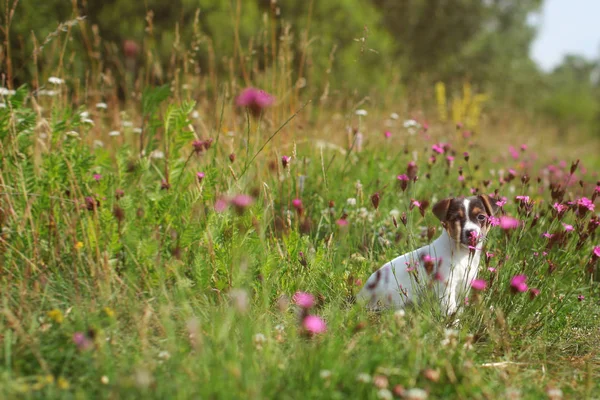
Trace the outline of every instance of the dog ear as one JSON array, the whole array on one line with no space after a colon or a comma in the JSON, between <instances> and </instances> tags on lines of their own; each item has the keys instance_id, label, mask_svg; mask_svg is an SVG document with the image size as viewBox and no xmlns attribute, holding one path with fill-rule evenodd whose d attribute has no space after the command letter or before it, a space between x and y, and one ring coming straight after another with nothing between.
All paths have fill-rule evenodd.
<instances>
[{"instance_id":1,"label":"dog ear","mask_svg":"<svg viewBox=\"0 0 600 400\"><path fill-rule=\"evenodd\" d=\"M441 221L444 222L447 220L447 216L450 205L453 199L451 198L448 198L441 200L434 205L432 209L433 214Z\"/></svg>"},{"instance_id":2,"label":"dog ear","mask_svg":"<svg viewBox=\"0 0 600 400\"><path fill-rule=\"evenodd\" d=\"M490 198L489 196L484 194L485 195L479 195L478 197L482 202L489 217L490 216L494 216L497 212L499 208L499 206L497 205L495 200Z\"/></svg>"}]
</instances>

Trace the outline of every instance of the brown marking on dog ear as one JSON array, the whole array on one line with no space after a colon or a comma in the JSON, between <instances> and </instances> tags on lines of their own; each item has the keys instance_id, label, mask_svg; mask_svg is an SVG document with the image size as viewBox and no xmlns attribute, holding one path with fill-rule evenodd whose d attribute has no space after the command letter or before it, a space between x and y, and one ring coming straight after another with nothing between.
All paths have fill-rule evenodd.
<instances>
[{"instance_id":1,"label":"brown marking on dog ear","mask_svg":"<svg viewBox=\"0 0 600 400\"><path fill-rule=\"evenodd\" d=\"M500 208L499 207L494 200L489 197L488 195L479 195L478 198L480 199L484 206L489 217L490 216L494 216L498 210Z\"/></svg>"},{"instance_id":2,"label":"brown marking on dog ear","mask_svg":"<svg viewBox=\"0 0 600 400\"><path fill-rule=\"evenodd\" d=\"M446 222L447 220L448 211L453 199L451 198L447 198L442 200L441 200L434 205L432 209L433 214L442 222Z\"/></svg>"}]
</instances>

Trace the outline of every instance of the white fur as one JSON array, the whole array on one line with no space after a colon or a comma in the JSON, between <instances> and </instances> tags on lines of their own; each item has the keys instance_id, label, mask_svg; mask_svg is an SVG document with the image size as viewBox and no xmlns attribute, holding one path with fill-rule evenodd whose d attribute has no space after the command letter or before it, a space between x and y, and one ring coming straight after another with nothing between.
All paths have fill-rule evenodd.
<instances>
[{"instance_id":1,"label":"white fur","mask_svg":"<svg viewBox=\"0 0 600 400\"><path fill-rule=\"evenodd\" d=\"M453 240L444 229L441 236L428 245L398 257L387 263L369 277L364 286L357 296L358 301L368 301L368 307L377 308L378 304L402 309L406 304L416 301L421 291L427 289L429 283L433 278L433 290L439 299L442 309L449 315L454 314L463 303L472 282L476 277L480 260L481 251L477 245L475 251L470 251L468 247ZM429 276L425 270L422 260L423 255L427 255L441 261L437 273L437 277ZM476 231L481 241L481 228L467 219L463 232L469 229ZM469 200L465 200L465 209L468 217ZM408 271L407 268L416 266L416 271ZM414 277L418 270L418 284Z\"/></svg>"}]
</instances>

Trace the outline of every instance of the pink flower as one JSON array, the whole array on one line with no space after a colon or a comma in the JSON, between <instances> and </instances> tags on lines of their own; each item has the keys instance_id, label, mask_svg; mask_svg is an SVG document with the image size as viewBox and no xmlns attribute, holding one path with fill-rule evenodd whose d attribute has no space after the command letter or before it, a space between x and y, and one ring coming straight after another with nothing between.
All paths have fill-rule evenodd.
<instances>
[{"instance_id":1,"label":"pink flower","mask_svg":"<svg viewBox=\"0 0 600 400\"><path fill-rule=\"evenodd\" d=\"M227 200L221 197L217 199L214 206L215 211L220 213L224 211L227 207Z\"/></svg>"},{"instance_id":2,"label":"pink flower","mask_svg":"<svg viewBox=\"0 0 600 400\"><path fill-rule=\"evenodd\" d=\"M398 180L403 182L407 182L409 181L409 177L405 174L400 174L402 175L398 175L397 178Z\"/></svg>"},{"instance_id":3,"label":"pink flower","mask_svg":"<svg viewBox=\"0 0 600 400\"><path fill-rule=\"evenodd\" d=\"M252 197L248 195L242 194L238 194L240 195L236 195L232 200L231 198L231 204L235 206L236 208L240 208L241 209L249 207L254 201Z\"/></svg>"},{"instance_id":4,"label":"pink flower","mask_svg":"<svg viewBox=\"0 0 600 400\"><path fill-rule=\"evenodd\" d=\"M413 206L418 208L421 207L421 203L417 200L413 200L412 203Z\"/></svg>"},{"instance_id":5,"label":"pink flower","mask_svg":"<svg viewBox=\"0 0 600 400\"><path fill-rule=\"evenodd\" d=\"M507 202L507 200L508 199L504 198L498 201L496 201L496 205L499 207L503 207Z\"/></svg>"},{"instance_id":6,"label":"pink flower","mask_svg":"<svg viewBox=\"0 0 600 400\"><path fill-rule=\"evenodd\" d=\"M519 154L517 150L512 146L509 146L509 152L512 158L516 160L517 159L519 158Z\"/></svg>"},{"instance_id":7,"label":"pink flower","mask_svg":"<svg viewBox=\"0 0 600 400\"><path fill-rule=\"evenodd\" d=\"M531 300L532 299L533 299L539 295L540 294L540 290L536 288L530 288L529 291Z\"/></svg>"},{"instance_id":8,"label":"pink flower","mask_svg":"<svg viewBox=\"0 0 600 400\"><path fill-rule=\"evenodd\" d=\"M433 145L432 146L432 150L437 153L439 154L443 154L444 153L444 149L443 144L435 144Z\"/></svg>"},{"instance_id":9,"label":"pink flower","mask_svg":"<svg viewBox=\"0 0 600 400\"><path fill-rule=\"evenodd\" d=\"M487 283L485 280L479 279L477 279L472 281L471 286L474 290L478 291L482 291L486 289Z\"/></svg>"},{"instance_id":10,"label":"pink flower","mask_svg":"<svg viewBox=\"0 0 600 400\"><path fill-rule=\"evenodd\" d=\"M94 180L99 181L101 180L102 176L101 174L94 174L93 176Z\"/></svg>"},{"instance_id":11,"label":"pink flower","mask_svg":"<svg viewBox=\"0 0 600 400\"><path fill-rule=\"evenodd\" d=\"M541 235L548 239L552 238L555 235L548 232L546 232L543 234Z\"/></svg>"},{"instance_id":12,"label":"pink flower","mask_svg":"<svg viewBox=\"0 0 600 400\"><path fill-rule=\"evenodd\" d=\"M281 157L281 160L283 168L286 168L289 164L291 160L291 157L289 156L285 156L285 155Z\"/></svg>"},{"instance_id":13,"label":"pink flower","mask_svg":"<svg viewBox=\"0 0 600 400\"><path fill-rule=\"evenodd\" d=\"M492 273L496 273L497 271L497 269L493 267L489 267L488 270L489 271Z\"/></svg>"},{"instance_id":14,"label":"pink flower","mask_svg":"<svg viewBox=\"0 0 600 400\"><path fill-rule=\"evenodd\" d=\"M198 182L202 182L202 181L204 178L205 177L205 173L203 172L197 172L196 177L197 175Z\"/></svg>"},{"instance_id":15,"label":"pink flower","mask_svg":"<svg viewBox=\"0 0 600 400\"><path fill-rule=\"evenodd\" d=\"M553 208L559 213L561 213L567 210L568 208L567 206L559 203L554 203Z\"/></svg>"},{"instance_id":16,"label":"pink flower","mask_svg":"<svg viewBox=\"0 0 600 400\"><path fill-rule=\"evenodd\" d=\"M337 225L341 227L344 227L348 225L349 224L347 220L345 219L338 219L336 222Z\"/></svg>"},{"instance_id":17,"label":"pink flower","mask_svg":"<svg viewBox=\"0 0 600 400\"><path fill-rule=\"evenodd\" d=\"M528 287L526 283L526 279L527 279L526 275L515 275L511 280L511 290L514 292L523 292L527 291Z\"/></svg>"},{"instance_id":18,"label":"pink flower","mask_svg":"<svg viewBox=\"0 0 600 400\"><path fill-rule=\"evenodd\" d=\"M506 230L518 228L519 224L519 220L516 219L512 217L506 216L501 216L499 219L499 224L502 229Z\"/></svg>"},{"instance_id":19,"label":"pink flower","mask_svg":"<svg viewBox=\"0 0 600 400\"><path fill-rule=\"evenodd\" d=\"M78 349L78 350L83 351L91 349L93 347L93 343L92 341L85 333L81 332L75 332L72 337L73 342L74 342Z\"/></svg>"},{"instance_id":20,"label":"pink flower","mask_svg":"<svg viewBox=\"0 0 600 400\"><path fill-rule=\"evenodd\" d=\"M307 309L309 309L313 307L315 303L314 296L308 293L299 291L294 294L293 299L293 300L296 304L302 308Z\"/></svg>"},{"instance_id":21,"label":"pink flower","mask_svg":"<svg viewBox=\"0 0 600 400\"><path fill-rule=\"evenodd\" d=\"M500 220L499 218L494 216L490 216L488 219L489 222L491 226L496 226L500 225Z\"/></svg>"},{"instance_id":22,"label":"pink flower","mask_svg":"<svg viewBox=\"0 0 600 400\"><path fill-rule=\"evenodd\" d=\"M579 295L578 297L578 301L580 301L580 302L584 300L585 298L585 296L583 295Z\"/></svg>"},{"instance_id":23,"label":"pink flower","mask_svg":"<svg viewBox=\"0 0 600 400\"><path fill-rule=\"evenodd\" d=\"M530 201L530 197L525 195L519 195L521 196L516 196L516 199L521 201L523 203L529 203Z\"/></svg>"},{"instance_id":24,"label":"pink flower","mask_svg":"<svg viewBox=\"0 0 600 400\"><path fill-rule=\"evenodd\" d=\"M458 177L458 181L462 182L464 181L464 177L463 175L459 175Z\"/></svg>"},{"instance_id":25,"label":"pink flower","mask_svg":"<svg viewBox=\"0 0 600 400\"><path fill-rule=\"evenodd\" d=\"M327 329L326 324L320 317L312 315L308 315L310 316L305 317L302 324L304 328L308 333L313 334L318 334L326 332Z\"/></svg>"},{"instance_id":26,"label":"pink flower","mask_svg":"<svg viewBox=\"0 0 600 400\"><path fill-rule=\"evenodd\" d=\"M595 207L593 202L589 199L585 197L583 197L577 200L577 205L580 206L580 210L581 208L585 208L589 210L590 211L594 211L594 209Z\"/></svg>"},{"instance_id":27,"label":"pink flower","mask_svg":"<svg viewBox=\"0 0 600 400\"><path fill-rule=\"evenodd\" d=\"M292 206L297 210L299 210L303 208L303 205L301 199L297 198L292 201Z\"/></svg>"},{"instance_id":28,"label":"pink flower","mask_svg":"<svg viewBox=\"0 0 600 400\"><path fill-rule=\"evenodd\" d=\"M573 231L574 229L575 228L571 225L564 223L562 223L562 224L567 232Z\"/></svg>"},{"instance_id":29,"label":"pink flower","mask_svg":"<svg viewBox=\"0 0 600 400\"><path fill-rule=\"evenodd\" d=\"M386 131L384 134L386 138L390 138L392 135L390 131Z\"/></svg>"},{"instance_id":30,"label":"pink flower","mask_svg":"<svg viewBox=\"0 0 600 400\"><path fill-rule=\"evenodd\" d=\"M594 255L599 258L600 258L600 246L595 246L593 250L593 255Z\"/></svg>"},{"instance_id":31,"label":"pink flower","mask_svg":"<svg viewBox=\"0 0 600 400\"><path fill-rule=\"evenodd\" d=\"M526 151L528 146L526 144L522 144L520 147L522 152Z\"/></svg>"},{"instance_id":32,"label":"pink flower","mask_svg":"<svg viewBox=\"0 0 600 400\"><path fill-rule=\"evenodd\" d=\"M247 107L253 116L257 117L262 113L264 109L272 105L273 101L273 97L265 91L250 87L243 90L236 100L236 103L238 106Z\"/></svg>"}]
</instances>

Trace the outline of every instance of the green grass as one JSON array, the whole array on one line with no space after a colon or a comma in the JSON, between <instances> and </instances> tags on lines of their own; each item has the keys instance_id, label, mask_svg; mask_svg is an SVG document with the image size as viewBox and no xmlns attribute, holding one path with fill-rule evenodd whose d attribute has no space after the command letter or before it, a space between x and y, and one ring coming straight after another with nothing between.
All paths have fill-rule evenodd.
<instances>
[{"instance_id":1,"label":"green grass","mask_svg":"<svg viewBox=\"0 0 600 400\"><path fill-rule=\"evenodd\" d=\"M385 398L400 387L425 389L430 398L508 398L517 391L526 399L545 398L548 388L559 388L566 398L597 398L600 394L598 285L589 272L593 247L599 244L597 231L581 239L594 212L578 215L570 209L560 221L552 211L548 177L543 171L552 160L543 156L545 143L533 146L513 160L505 146L488 147L485 128L471 143L457 137L453 126L436 122L430 131L410 136L398 121L386 140L381 131L385 109L360 118L366 142L361 150L329 113L322 112L316 124L298 116L260 150L291 113L275 123L269 110L261 120L252 120L230 100L218 99L214 118L193 119L194 104L168 99L161 89L145 92L142 113L120 117L136 123L109 137L110 114L90 107L93 128L68 102L50 100L37 110L25 88L3 100L8 107L0 109L0 224L3 230L0 245L0 398ZM411 199L435 201L448 196L469 195L471 188L508 197L505 212L525 222L523 227L507 233L495 227L485 250L494 253L487 266L482 262L479 277L488 280L488 288L478 296L472 294L455 331L447 331L450 322L427 300L402 315L391 310L374 315L348 301L375 268L392 258L429 242L425 228L442 229L428 207L423 215L410 207ZM557 182L568 185L563 203L592 195L596 186L598 158L561 148L567 161ZM297 290L314 294L318 302L312 312L326 320L327 332L311 337L302 332L292 297ZM255 201L248 208L214 211L218 200L249 193ZM526 273L529 286L541 290L538 297L510 292L510 278ZM416 156L419 179L403 192L396 178ZM432 143L449 142L455 163L449 167L443 154L431 163ZM576 228L551 248L543 234L564 232L562 221ZM192 140L214 138L211 148L195 155ZM534 203L529 214L513 200L516 195L529 195ZM499 170L516 169L515 180L499 183ZM569 178L570 161L583 157L575 178ZM302 200L304 211L300 216L291 204L296 197ZM377 210L369 198L378 191L382 199ZM357 117L345 110L348 124L358 126ZM293 157L287 169L279 162L282 155ZM319 148L316 139L340 146ZM72 336L79 331L84 339L77 345ZM145 127L142 135L132 129L143 122ZM161 158L148 156L157 149L165 155ZM346 214L347 227L335 223ZM529 183L520 183L523 174L531 176ZM206 173L199 183L195 173ZM160 189L163 179L170 189ZM457 180L462 168L464 183Z\"/></svg>"}]
</instances>

